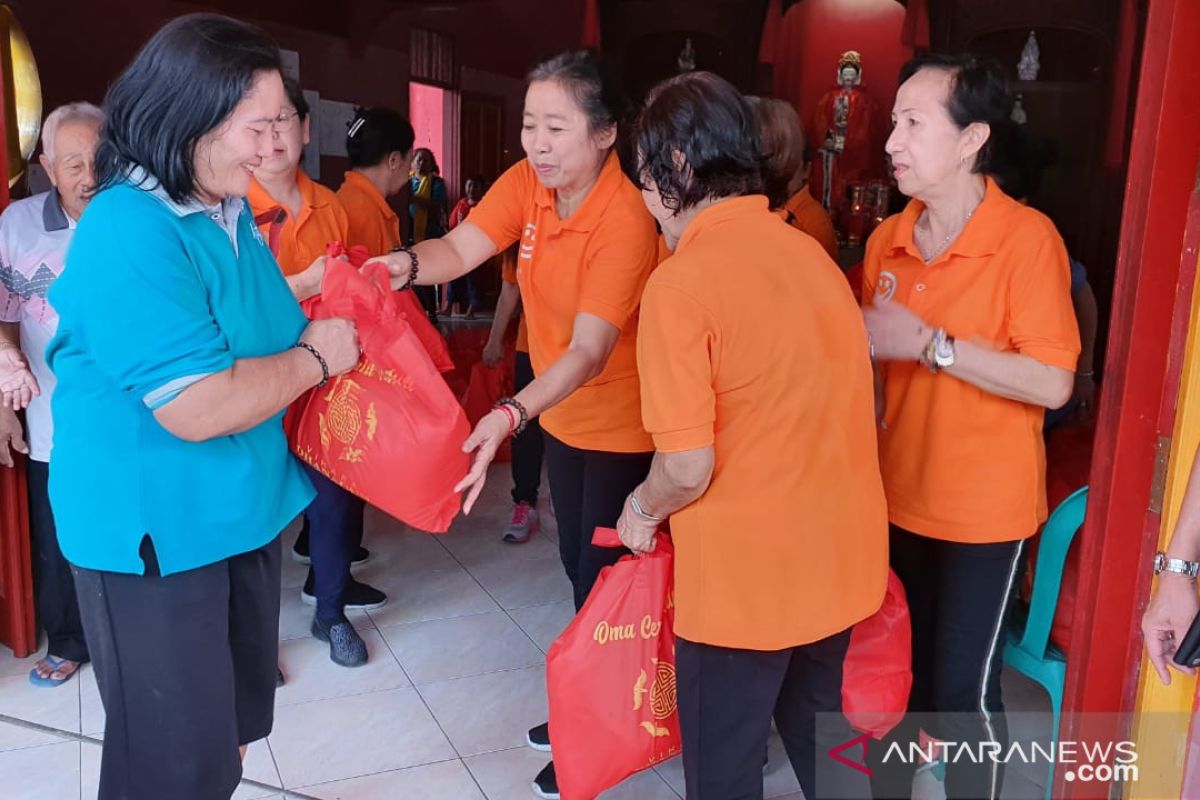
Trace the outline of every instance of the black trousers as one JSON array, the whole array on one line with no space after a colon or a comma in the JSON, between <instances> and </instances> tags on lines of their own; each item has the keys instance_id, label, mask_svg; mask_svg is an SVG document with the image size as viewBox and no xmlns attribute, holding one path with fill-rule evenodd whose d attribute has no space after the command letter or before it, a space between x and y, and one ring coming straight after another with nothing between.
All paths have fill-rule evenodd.
<instances>
[{"instance_id":1,"label":"black trousers","mask_svg":"<svg viewBox=\"0 0 1200 800\"><path fill-rule=\"evenodd\" d=\"M301 536L307 535L317 616L326 621L340 620L344 612L344 593L351 579L350 569L353 557L362 541L365 502L305 463L305 469L317 492L316 497L305 511Z\"/></svg>"},{"instance_id":2,"label":"black trousers","mask_svg":"<svg viewBox=\"0 0 1200 800\"><path fill-rule=\"evenodd\" d=\"M536 507L538 500L544 452L544 441L539 419L534 417L522 433L514 437L511 443L511 469L514 487L512 491L513 503L526 503ZM514 396L535 380L529 352L517 351L515 359L514 384Z\"/></svg>"},{"instance_id":3,"label":"black trousers","mask_svg":"<svg viewBox=\"0 0 1200 800\"><path fill-rule=\"evenodd\" d=\"M48 635L48 655L77 662L88 662L89 655L79 611L74 580L70 566L62 554L57 537L55 523L48 495L49 464L31 459L27 463L27 475L29 502L29 514L32 542L32 557L38 622Z\"/></svg>"},{"instance_id":4,"label":"black trousers","mask_svg":"<svg viewBox=\"0 0 1200 800\"><path fill-rule=\"evenodd\" d=\"M269 735L273 723L280 592L280 538L263 547L201 568L159 578L152 550L147 558L147 576L74 568L81 610L106 719L98 800L229 800L243 774L238 747Z\"/></svg>"},{"instance_id":5,"label":"black trousers","mask_svg":"<svg viewBox=\"0 0 1200 800\"><path fill-rule=\"evenodd\" d=\"M1023 541L988 544L965 544L932 539L892 526L890 533L890 562L905 588L912 622L913 682L908 715L884 740L872 743L870 759L875 800L910 797L917 764L882 758L894 741L908 754L910 743L917 742L921 728L938 740L953 742L997 742L1006 750L1009 742L1000 685L1006 618L1023 562ZM966 757L947 763L945 787L947 800L974 800L1000 797L1004 765L988 760L976 764Z\"/></svg>"},{"instance_id":6,"label":"black trousers","mask_svg":"<svg viewBox=\"0 0 1200 800\"><path fill-rule=\"evenodd\" d=\"M596 527L615 527L629 493L647 477L654 453L618 453L584 450L572 447L545 433L545 453L559 539L560 554L565 571L573 586L576 611L582 607L601 570L629 552L623 548L602 548L590 544Z\"/></svg>"},{"instance_id":7,"label":"black trousers","mask_svg":"<svg viewBox=\"0 0 1200 800\"><path fill-rule=\"evenodd\" d=\"M764 766L772 716L806 798L871 798L867 775L833 761L825 753L857 736L841 713L842 666L851 636L849 630L813 643L777 651L759 651L719 647L677 639L677 685L687 799L692 800L762 800Z\"/></svg>"}]
</instances>

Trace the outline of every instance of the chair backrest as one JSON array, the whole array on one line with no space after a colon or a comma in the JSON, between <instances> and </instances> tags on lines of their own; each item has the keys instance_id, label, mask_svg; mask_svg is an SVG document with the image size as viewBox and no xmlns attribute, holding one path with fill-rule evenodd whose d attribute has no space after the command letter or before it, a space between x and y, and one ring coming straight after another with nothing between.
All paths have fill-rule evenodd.
<instances>
[{"instance_id":1,"label":"chair backrest","mask_svg":"<svg viewBox=\"0 0 1200 800\"><path fill-rule=\"evenodd\" d=\"M1051 515L1040 534L1033 586L1026 625L1019 647L1039 659L1044 659L1058 603L1065 563L1072 541L1082 525L1085 517L1088 488L1083 487L1064 499Z\"/></svg>"}]
</instances>

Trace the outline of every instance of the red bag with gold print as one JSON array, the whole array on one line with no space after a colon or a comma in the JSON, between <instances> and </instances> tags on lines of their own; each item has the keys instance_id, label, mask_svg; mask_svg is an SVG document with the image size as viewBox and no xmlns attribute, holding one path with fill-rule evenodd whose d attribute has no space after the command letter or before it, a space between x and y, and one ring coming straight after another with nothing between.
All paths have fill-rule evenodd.
<instances>
[{"instance_id":1,"label":"red bag with gold print","mask_svg":"<svg viewBox=\"0 0 1200 800\"><path fill-rule=\"evenodd\" d=\"M631 775L680 754L681 743L676 698L673 587L673 548L670 538L659 533L655 551L645 556L628 556L602 571L584 606L547 652L547 679L549 699L549 727L557 780L563 800L590 800ZM621 546L615 530L598 528L592 542L598 546Z\"/></svg>"},{"instance_id":2,"label":"red bag with gold print","mask_svg":"<svg viewBox=\"0 0 1200 800\"><path fill-rule=\"evenodd\" d=\"M430 532L445 532L460 508L460 496L452 489L468 472L469 458L460 448L471 432L463 410L439 373L389 286L387 270L382 264L370 264L361 272L345 260L328 260L321 296L305 304L310 319L347 318L356 324L363 355L356 367L297 401L286 425L293 450L300 458L349 491L413 527Z\"/></svg>"}]
</instances>

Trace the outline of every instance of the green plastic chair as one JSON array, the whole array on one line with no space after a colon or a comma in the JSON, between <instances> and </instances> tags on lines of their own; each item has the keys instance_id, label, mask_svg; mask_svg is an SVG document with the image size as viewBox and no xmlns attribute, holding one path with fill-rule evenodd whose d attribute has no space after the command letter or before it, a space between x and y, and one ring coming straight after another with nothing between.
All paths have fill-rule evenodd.
<instances>
[{"instance_id":1,"label":"green plastic chair","mask_svg":"<svg viewBox=\"0 0 1200 800\"><path fill-rule=\"evenodd\" d=\"M1066 673L1066 655L1050 641L1050 634L1059 599L1064 565L1073 539L1082 526L1085 517L1088 487L1083 487L1066 498L1053 512L1041 532L1030 602L1026 614L1014 614L1003 656L1006 664L1041 685L1048 693L1052 710L1051 745L1055 746L1058 740ZM1052 800L1055 764L1051 761L1047 779L1045 799Z\"/></svg>"}]
</instances>

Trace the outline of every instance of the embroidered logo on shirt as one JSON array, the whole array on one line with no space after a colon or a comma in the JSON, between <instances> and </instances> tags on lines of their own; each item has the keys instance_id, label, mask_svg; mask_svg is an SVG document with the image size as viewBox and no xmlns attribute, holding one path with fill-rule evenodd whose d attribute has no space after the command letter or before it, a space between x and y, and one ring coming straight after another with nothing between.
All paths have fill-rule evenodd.
<instances>
[{"instance_id":1,"label":"embroidered logo on shirt","mask_svg":"<svg viewBox=\"0 0 1200 800\"><path fill-rule=\"evenodd\" d=\"M527 223L524 230L519 252L519 258L525 260L532 260L534 248L534 243L536 239L536 225L533 223Z\"/></svg>"},{"instance_id":2,"label":"embroidered logo on shirt","mask_svg":"<svg viewBox=\"0 0 1200 800\"><path fill-rule=\"evenodd\" d=\"M895 275L889 271L882 271L879 276L878 282L876 288L876 298L886 301L890 301L894 296L897 290L897 279Z\"/></svg>"}]
</instances>

